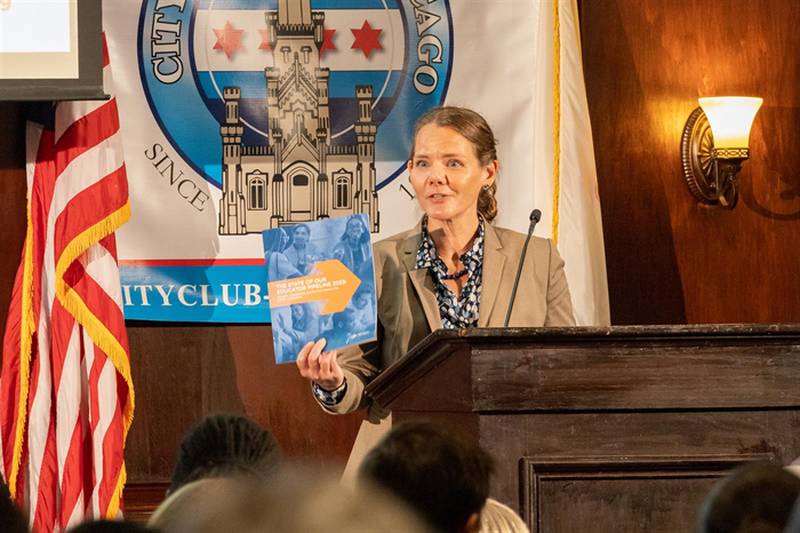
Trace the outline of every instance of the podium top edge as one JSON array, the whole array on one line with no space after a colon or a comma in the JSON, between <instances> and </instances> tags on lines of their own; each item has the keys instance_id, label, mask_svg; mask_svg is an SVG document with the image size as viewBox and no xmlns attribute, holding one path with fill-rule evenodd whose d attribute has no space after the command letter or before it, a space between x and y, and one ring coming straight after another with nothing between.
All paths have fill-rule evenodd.
<instances>
[{"instance_id":1,"label":"podium top edge","mask_svg":"<svg viewBox=\"0 0 800 533\"><path fill-rule=\"evenodd\" d=\"M766 336L771 337L800 337L800 323L775 323L771 324L695 324L649 325L598 326L547 327L507 327L469 328L457 330L436 330L422 341L460 338L477 340L484 338L514 337L547 338L557 337L566 340L570 338L580 339L585 338L640 338L645 339L670 338L677 340L682 338L725 337L741 338Z\"/></svg>"}]
</instances>

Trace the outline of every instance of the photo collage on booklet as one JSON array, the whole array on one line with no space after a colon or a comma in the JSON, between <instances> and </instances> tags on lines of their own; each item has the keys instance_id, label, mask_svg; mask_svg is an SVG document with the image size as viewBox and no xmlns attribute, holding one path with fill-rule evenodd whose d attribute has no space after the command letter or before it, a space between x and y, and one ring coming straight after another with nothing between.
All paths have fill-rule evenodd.
<instances>
[{"instance_id":1,"label":"photo collage on booklet","mask_svg":"<svg viewBox=\"0 0 800 533\"><path fill-rule=\"evenodd\" d=\"M298 353L307 342L326 338L325 351L376 340L377 305L373 256L369 220L366 213L283 226L262 232L274 347L277 364L295 362Z\"/></svg>"}]
</instances>

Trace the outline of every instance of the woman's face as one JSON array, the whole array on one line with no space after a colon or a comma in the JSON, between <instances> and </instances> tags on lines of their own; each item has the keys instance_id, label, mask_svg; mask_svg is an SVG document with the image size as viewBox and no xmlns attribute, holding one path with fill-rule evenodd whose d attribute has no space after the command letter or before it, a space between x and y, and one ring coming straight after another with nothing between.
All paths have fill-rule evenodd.
<instances>
[{"instance_id":1,"label":"woman's face","mask_svg":"<svg viewBox=\"0 0 800 533\"><path fill-rule=\"evenodd\" d=\"M300 305L291 305L291 316L294 321L302 320L305 315L305 309Z\"/></svg>"},{"instance_id":2,"label":"woman's face","mask_svg":"<svg viewBox=\"0 0 800 533\"><path fill-rule=\"evenodd\" d=\"M299 245L305 245L309 239L309 235L308 231L305 227L301 226L296 228L293 234L293 240L294 244Z\"/></svg>"},{"instance_id":3,"label":"woman's face","mask_svg":"<svg viewBox=\"0 0 800 533\"><path fill-rule=\"evenodd\" d=\"M358 240L362 236L364 232L364 228L360 220L355 218L353 218L348 220L347 225L347 234L350 239L354 240Z\"/></svg>"},{"instance_id":4,"label":"woman's face","mask_svg":"<svg viewBox=\"0 0 800 533\"><path fill-rule=\"evenodd\" d=\"M478 198L482 187L491 185L494 181L497 168L496 160L484 166L478 160L475 149L471 142L453 129L429 124L420 129L415 139L414 158L408 164L412 184L418 201L429 218L442 221L448 221L476 214Z\"/></svg>"}]
</instances>

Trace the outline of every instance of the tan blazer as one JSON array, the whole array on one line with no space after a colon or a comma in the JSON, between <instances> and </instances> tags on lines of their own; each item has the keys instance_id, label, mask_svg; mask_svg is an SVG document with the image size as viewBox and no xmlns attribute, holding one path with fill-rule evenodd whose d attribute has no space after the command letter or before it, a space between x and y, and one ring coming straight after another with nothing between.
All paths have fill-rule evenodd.
<instances>
[{"instance_id":1,"label":"tan blazer","mask_svg":"<svg viewBox=\"0 0 800 533\"><path fill-rule=\"evenodd\" d=\"M365 387L379 372L399 359L431 332L442 327L433 280L428 269L416 269L416 257L421 241L421 224L413 229L378 242L374 247L376 286L378 301L378 341L342 350L337 359L343 369L347 383L347 391L342 401L334 407L321 406L326 410L340 414L354 411L368 405L363 393ZM551 240L533 237L529 245L509 326L567 326L575 324L569 291L563 268L564 264ZM525 234L485 224L483 276L479 309L479 327L503 327L518 262L525 238ZM382 418L387 412L378 406L370 406L370 419Z\"/></svg>"}]
</instances>

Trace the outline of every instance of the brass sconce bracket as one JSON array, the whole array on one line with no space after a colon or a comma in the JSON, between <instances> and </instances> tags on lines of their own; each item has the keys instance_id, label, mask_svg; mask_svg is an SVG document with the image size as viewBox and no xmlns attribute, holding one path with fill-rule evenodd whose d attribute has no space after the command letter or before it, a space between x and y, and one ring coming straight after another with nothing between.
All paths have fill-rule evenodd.
<instances>
[{"instance_id":1,"label":"brass sconce bracket","mask_svg":"<svg viewBox=\"0 0 800 533\"><path fill-rule=\"evenodd\" d=\"M738 198L736 176L741 168L741 163L750 156L747 148L723 149L715 149L712 131L708 120L702 109L698 107L690 115L685 125L681 139L681 156L684 176L691 193L703 204L720 206L731 209L736 205Z\"/></svg>"}]
</instances>

